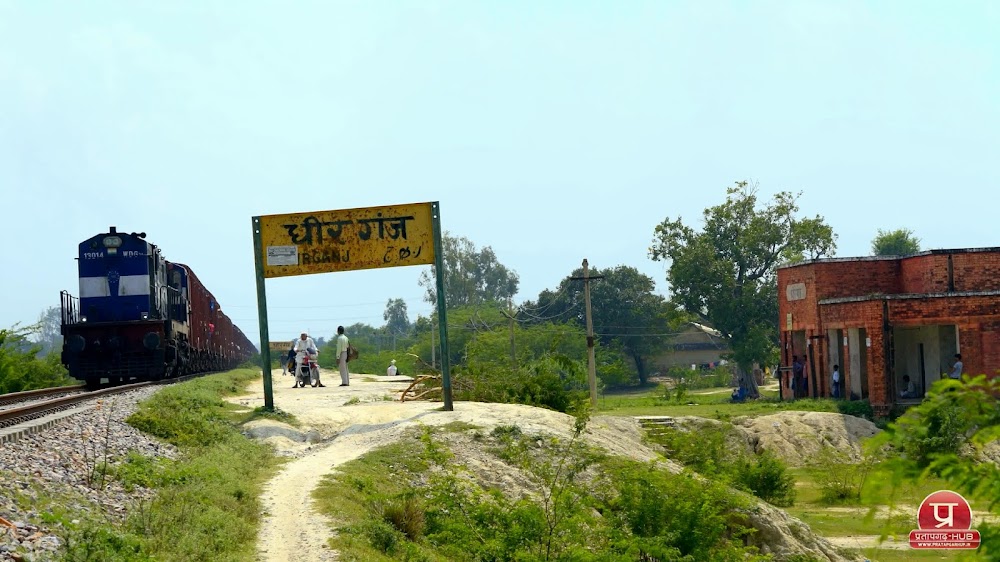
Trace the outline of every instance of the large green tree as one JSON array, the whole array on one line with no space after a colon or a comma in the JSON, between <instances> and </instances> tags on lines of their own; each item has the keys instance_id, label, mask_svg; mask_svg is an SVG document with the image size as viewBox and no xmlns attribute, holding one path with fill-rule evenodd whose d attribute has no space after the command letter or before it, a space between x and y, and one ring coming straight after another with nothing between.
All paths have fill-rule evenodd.
<instances>
[{"instance_id":1,"label":"large green tree","mask_svg":"<svg viewBox=\"0 0 1000 562\"><path fill-rule=\"evenodd\" d=\"M733 358L744 373L748 373L754 361L763 363L773 352L778 341L778 299L776 283L776 269L780 264L832 255L835 251L836 236L821 216L798 218L797 196L789 192L779 192L768 202L758 201L757 186L744 181L728 188L726 202L703 210L704 227L698 232L680 220L665 220L655 228L653 243L649 252L652 260L669 262L667 279L671 287L673 301L689 312L699 316L721 332L727 339L733 352ZM754 397L758 394L753 377L740 376L741 382Z\"/></svg>"},{"instance_id":2,"label":"large green tree","mask_svg":"<svg viewBox=\"0 0 1000 562\"><path fill-rule=\"evenodd\" d=\"M402 299L388 299L383 316L385 322L384 329L388 334L399 336L408 333L410 329L410 325L406 302Z\"/></svg>"},{"instance_id":3,"label":"large green tree","mask_svg":"<svg viewBox=\"0 0 1000 562\"><path fill-rule=\"evenodd\" d=\"M446 303L449 308L493 302L502 302L514 296L518 291L519 278L517 273L500 263L495 253L489 245L479 250L473 242L464 237L454 237L446 232L442 238L444 270L444 280ZM425 290L425 300L432 303L436 302L436 273L433 267L421 274L419 283Z\"/></svg>"},{"instance_id":4,"label":"large green tree","mask_svg":"<svg viewBox=\"0 0 1000 562\"><path fill-rule=\"evenodd\" d=\"M649 361L665 348L669 332L680 322L679 310L662 296L654 293L655 281L632 266L622 266L592 271L591 276L601 277L591 282L591 300L594 331L602 345L620 348L634 364L640 383L646 384L649 373ZM528 320L571 319L579 326L585 326L584 288L581 280L583 268L579 268L563 280L555 291L545 290L539 296L537 301L523 304L521 316Z\"/></svg>"},{"instance_id":5,"label":"large green tree","mask_svg":"<svg viewBox=\"0 0 1000 562\"><path fill-rule=\"evenodd\" d=\"M61 307L49 307L39 316L35 338L35 342L41 347L40 355L43 356L53 352L59 352L62 347L61 322Z\"/></svg>"},{"instance_id":6,"label":"large green tree","mask_svg":"<svg viewBox=\"0 0 1000 562\"><path fill-rule=\"evenodd\" d=\"M915 254L920 252L920 239L915 236L912 230L901 228L896 230L886 231L878 229L877 234L872 241L871 246L872 255L877 256L905 256Z\"/></svg>"}]
</instances>

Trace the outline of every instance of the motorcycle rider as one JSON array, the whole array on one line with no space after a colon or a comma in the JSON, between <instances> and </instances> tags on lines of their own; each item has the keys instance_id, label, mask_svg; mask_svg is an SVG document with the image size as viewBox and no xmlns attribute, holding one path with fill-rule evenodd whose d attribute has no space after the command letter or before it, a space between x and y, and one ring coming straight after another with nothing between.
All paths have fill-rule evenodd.
<instances>
[{"instance_id":1,"label":"motorcycle rider","mask_svg":"<svg viewBox=\"0 0 1000 562\"><path fill-rule=\"evenodd\" d=\"M303 330L299 339L295 341L294 350L296 353L296 375L301 368L302 363L307 353L314 361L318 351L314 342L307 332ZM319 378L319 368L316 369L317 386L324 387Z\"/></svg>"}]
</instances>

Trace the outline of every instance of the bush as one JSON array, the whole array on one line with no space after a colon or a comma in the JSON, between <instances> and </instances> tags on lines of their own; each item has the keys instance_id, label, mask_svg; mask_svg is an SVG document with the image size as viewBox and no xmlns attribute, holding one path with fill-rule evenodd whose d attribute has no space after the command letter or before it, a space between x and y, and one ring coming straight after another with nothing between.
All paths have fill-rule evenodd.
<instances>
[{"instance_id":1,"label":"bush","mask_svg":"<svg viewBox=\"0 0 1000 562\"><path fill-rule=\"evenodd\" d=\"M836 401L838 411L842 414L849 415L874 421L875 419L873 408L868 400L853 400L849 401Z\"/></svg>"},{"instance_id":2,"label":"bush","mask_svg":"<svg viewBox=\"0 0 1000 562\"><path fill-rule=\"evenodd\" d=\"M27 338L38 329L34 327L19 329L16 325L13 329L0 329L0 393L8 393L73 384L74 380L69 377L65 368L61 365L59 353L50 353L44 357L39 358L37 354L41 350L40 346L31 344Z\"/></svg>"},{"instance_id":3,"label":"bush","mask_svg":"<svg viewBox=\"0 0 1000 562\"><path fill-rule=\"evenodd\" d=\"M860 462L854 463L845 455L829 447L823 447L811 464L817 482L820 488L822 501L829 504L852 501L859 501L867 478L875 466L881 459L881 454L876 450L863 456Z\"/></svg>"},{"instance_id":4,"label":"bush","mask_svg":"<svg viewBox=\"0 0 1000 562\"><path fill-rule=\"evenodd\" d=\"M742 538L753 530L735 514L750 507L747 502L732 494L721 484L704 482L689 476L671 474L648 465L627 461L618 463L608 474L614 474L613 483L618 494L614 509L633 535L647 540L640 541L643 550L655 559L666 560L724 560L735 554L739 557L753 554L753 549L742 546Z\"/></svg>"},{"instance_id":5,"label":"bush","mask_svg":"<svg viewBox=\"0 0 1000 562\"><path fill-rule=\"evenodd\" d=\"M734 464L733 481L738 488L745 490L774 505L786 507L794 504L796 493L794 485L794 479L783 462L767 450L753 457L745 456Z\"/></svg>"},{"instance_id":6,"label":"bush","mask_svg":"<svg viewBox=\"0 0 1000 562\"><path fill-rule=\"evenodd\" d=\"M484 366L476 365L460 371L456 369L454 391L456 400L511 403L517 403L544 407L567 413L577 403L586 399L588 387L585 372L579 363L562 356L547 356L516 369L494 365Z\"/></svg>"},{"instance_id":7,"label":"bush","mask_svg":"<svg viewBox=\"0 0 1000 562\"><path fill-rule=\"evenodd\" d=\"M794 479L783 462L771 453L766 451L758 455L747 452L743 447L739 434L728 424L706 424L695 430L672 429L650 436L651 440L663 446L666 451L666 456L683 464L704 476L719 479L774 505L783 506L793 505L795 497Z\"/></svg>"},{"instance_id":8,"label":"bush","mask_svg":"<svg viewBox=\"0 0 1000 562\"><path fill-rule=\"evenodd\" d=\"M411 541L418 541L423 535L425 527L424 509L418 498L412 493L408 493L391 501L381 507L382 518L396 529L401 532Z\"/></svg>"},{"instance_id":9,"label":"bush","mask_svg":"<svg viewBox=\"0 0 1000 562\"><path fill-rule=\"evenodd\" d=\"M705 426L690 430L682 429L670 429L658 434L650 436L653 441L664 447L667 457L681 463L705 476L711 477L725 473L728 469L727 464L732 463L732 440L738 439L733 429L720 424L706 424Z\"/></svg>"},{"instance_id":10,"label":"bush","mask_svg":"<svg viewBox=\"0 0 1000 562\"><path fill-rule=\"evenodd\" d=\"M390 524L382 520L376 520L374 519L367 522L363 527L363 532L373 547L384 554L391 555L396 553L402 540L401 533Z\"/></svg>"}]
</instances>

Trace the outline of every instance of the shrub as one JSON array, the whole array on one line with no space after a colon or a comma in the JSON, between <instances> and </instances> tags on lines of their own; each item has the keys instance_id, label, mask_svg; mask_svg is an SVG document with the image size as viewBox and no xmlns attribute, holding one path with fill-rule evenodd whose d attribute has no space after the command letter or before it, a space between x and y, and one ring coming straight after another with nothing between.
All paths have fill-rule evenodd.
<instances>
[{"instance_id":1,"label":"shrub","mask_svg":"<svg viewBox=\"0 0 1000 562\"><path fill-rule=\"evenodd\" d=\"M737 486L774 505L787 507L793 505L796 496L793 476L788 473L786 465L769 451L765 451L760 454L752 457L746 456L736 462L732 473L734 482Z\"/></svg>"},{"instance_id":2,"label":"shrub","mask_svg":"<svg viewBox=\"0 0 1000 562\"><path fill-rule=\"evenodd\" d=\"M390 556L396 553L403 539L400 532L390 524L385 521L378 519L373 519L366 522L362 528L364 534L372 546L379 551Z\"/></svg>"},{"instance_id":3,"label":"shrub","mask_svg":"<svg viewBox=\"0 0 1000 562\"><path fill-rule=\"evenodd\" d=\"M868 400L853 400L849 401L836 401L838 411L842 414L849 415L874 421L875 419L873 408Z\"/></svg>"},{"instance_id":4,"label":"shrub","mask_svg":"<svg viewBox=\"0 0 1000 562\"><path fill-rule=\"evenodd\" d=\"M473 365L464 370L455 370L455 400L518 403L544 407L567 413L577 402L586 399L588 387L585 372L579 363L562 356L547 356L515 369L496 365Z\"/></svg>"},{"instance_id":5,"label":"shrub","mask_svg":"<svg viewBox=\"0 0 1000 562\"><path fill-rule=\"evenodd\" d=\"M401 532L411 541L418 541L423 535L425 527L424 509L418 498L411 492L389 502L381 507L382 518L396 529Z\"/></svg>"},{"instance_id":6,"label":"shrub","mask_svg":"<svg viewBox=\"0 0 1000 562\"><path fill-rule=\"evenodd\" d=\"M859 501L867 478L876 464L881 460L881 454L877 449L865 454L859 462L854 463L845 455L829 447L823 447L811 464L818 484L820 488L822 501L826 503L836 503L848 501Z\"/></svg>"},{"instance_id":7,"label":"shrub","mask_svg":"<svg viewBox=\"0 0 1000 562\"><path fill-rule=\"evenodd\" d=\"M743 546L742 538L754 531L745 522L741 522L735 514L750 507L748 503L730 492L721 484L704 482L688 475L675 475L648 465L626 461L620 462L608 474L614 474L613 483L618 494L618 500L614 505L614 510L635 536L647 539L640 543L647 554L662 560L723 560L734 554L751 555L754 550Z\"/></svg>"},{"instance_id":8,"label":"shrub","mask_svg":"<svg viewBox=\"0 0 1000 562\"><path fill-rule=\"evenodd\" d=\"M41 347L30 343L27 338L38 330L37 326L22 328L16 326L10 329L0 329L0 393L16 392L72 384L74 379L69 378L66 369L61 365L59 353L50 353L43 357L38 357Z\"/></svg>"},{"instance_id":9,"label":"shrub","mask_svg":"<svg viewBox=\"0 0 1000 562\"><path fill-rule=\"evenodd\" d=\"M725 472L727 463L732 462L731 440L736 438L734 429L718 424L707 424L694 430L680 429L671 429L649 437L655 442L664 447L667 457L677 461L705 476L715 476Z\"/></svg>"},{"instance_id":10,"label":"shrub","mask_svg":"<svg viewBox=\"0 0 1000 562\"><path fill-rule=\"evenodd\" d=\"M765 501L780 506L791 506L794 502L795 496L794 479L783 462L771 453L766 451L758 455L747 452L740 443L741 437L731 426L720 424L706 424L696 429L687 430L675 429L649 436L652 440L665 448L668 457L681 463L704 476L718 478L740 489L751 493Z\"/></svg>"}]
</instances>

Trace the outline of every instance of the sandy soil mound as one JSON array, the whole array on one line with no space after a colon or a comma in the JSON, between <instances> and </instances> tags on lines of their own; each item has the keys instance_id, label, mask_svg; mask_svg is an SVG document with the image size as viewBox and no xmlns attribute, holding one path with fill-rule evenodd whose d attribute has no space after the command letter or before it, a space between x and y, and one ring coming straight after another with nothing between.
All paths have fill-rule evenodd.
<instances>
[{"instance_id":1,"label":"sandy soil mound","mask_svg":"<svg viewBox=\"0 0 1000 562\"><path fill-rule=\"evenodd\" d=\"M486 432L499 425L516 425L524 434L543 434L566 437L572 434L573 418L562 413L522 405L458 402L452 412L442 412L440 403L387 401L386 397L397 396L407 380L382 377L353 377L349 387L291 389L289 380L276 371L274 390L275 407L295 415L301 425L296 428L262 419L246 432L265 440L291 459L267 485L261 499L266 513L258 540L259 560L270 562L308 560L338 560L337 553L328 549L327 538L333 534L334 521L320 521L313 509L311 493L319 479L343 463L397 440L406 432L421 425L444 425L460 421ZM806 525L774 507L762 503L749 515L753 526L758 529L753 541L765 551L776 554L779 560L798 554L836 562L845 560L830 543L812 534ZM584 440L613 454L645 461L658 461L668 470L679 471L682 467L665 459L645 444L638 419L597 415L589 424ZM529 493L522 475L497 471L490 456L476 454L472 444L454 451L476 474L488 478L483 484L500 486L516 495ZM263 388L259 382L244 396L231 399L250 408L263 405ZM302 522L310 521L317 532L302 533ZM334 380L332 373L323 373L324 380Z\"/></svg>"},{"instance_id":2,"label":"sandy soil mound","mask_svg":"<svg viewBox=\"0 0 1000 562\"><path fill-rule=\"evenodd\" d=\"M770 415L752 418L735 418L732 423L737 429L745 434L750 445L755 451L770 450L791 466L803 466L824 447L831 447L847 455L853 460L859 460L861 453L861 441L878 433L879 429L870 421L852 416L826 412L783 412Z\"/></svg>"}]
</instances>

